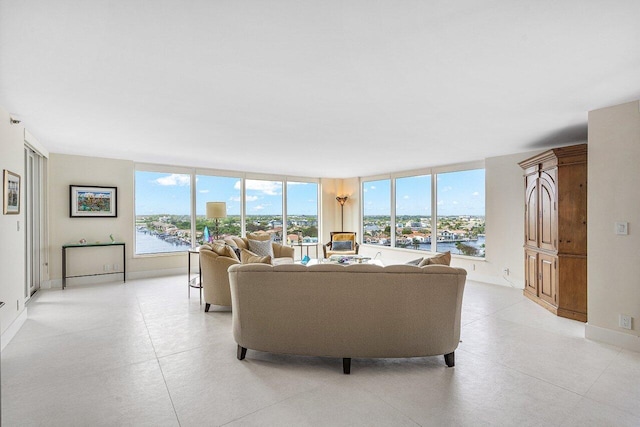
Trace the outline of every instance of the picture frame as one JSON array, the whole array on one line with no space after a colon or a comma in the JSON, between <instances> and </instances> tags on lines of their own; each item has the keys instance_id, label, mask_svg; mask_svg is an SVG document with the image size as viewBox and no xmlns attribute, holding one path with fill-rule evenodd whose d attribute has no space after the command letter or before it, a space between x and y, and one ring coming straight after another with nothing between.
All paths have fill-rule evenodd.
<instances>
[{"instance_id":1,"label":"picture frame","mask_svg":"<svg viewBox=\"0 0 640 427\"><path fill-rule=\"evenodd\" d=\"M21 177L17 174L5 169L3 172L3 214L20 214L20 209Z\"/></svg>"},{"instance_id":2,"label":"picture frame","mask_svg":"<svg viewBox=\"0 0 640 427\"><path fill-rule=\"evenodd\" d=\"M70 217L84 218L107 217L117 217L117 187L76 185L70 185Z\"/></svg>"}]
</instances>

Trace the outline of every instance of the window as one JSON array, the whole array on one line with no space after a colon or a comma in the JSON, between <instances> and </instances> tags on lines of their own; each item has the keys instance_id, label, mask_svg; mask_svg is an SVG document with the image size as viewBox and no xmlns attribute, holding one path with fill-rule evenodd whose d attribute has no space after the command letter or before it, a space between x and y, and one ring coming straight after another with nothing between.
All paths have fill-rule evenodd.
<instances>
[{"instance_id":1,"label":"window","mask_svg":"<svg viewBox=\"0 0 640 427\"><path fill-rule=\"evenodd\" d=\"M390 246L391 244L391 180L388 179L373 181L366 181L362 183L363 215L363 242L368 243Z\"/></svg>"},{"instance_id":2,"label":"window","mask_svg":"<svg viewBox=\"0 0 640 427\"><path fill-rule=\"evenodd\" d=\"M215 237L215 220L206 218L206 206L207 202L225 202L227 218L223 218L218 221L218 236L221 238L232 235L236 236L240 236L242 231L241 208L241 178L237 177L229 177L206 175L197 175L196 180L196 244L199 245L203 243L205 239L205 225L207 228L207 233L212 241Z\"/></svg>"},{"instance_id":3,"label":"window","mask_svg":"<svg viewBox=\"0 0 640 427\"><path fill-rule=\"evenodd\" d=\"M485 255L485 169L471 169L453 171L445 170L439 174L428 170L422 175L393 177L387 180L362 180L363 219L363 242L416 250L444 252L449 251L453 254L481 257ZM395 201L393 211L389 202L393 193ZM392 235L392 224L395 229Z\"/></svg>"},{"instance_id":4,"label":"window","mask_svg":"<svg viewBox=\"0 0 640 427\"><path fill-rule=\"evenodd\" d=\"M136 170L135 175L135 189L136 235L135 254L148 254L187 251L191 246L191 174L186 174Z\"/></svg>"},{"instance_id":5,"label":"window","mask_svg":"<svg viewBox=\"0 0 640 427\"><path fill-rule=\"evenodd\" d=\"M247 179L245 182L245 225L247 234L259 231L268 232L271 236L273 241L282 242L283 222L283 202L282 189L282 181L252 180Z\"/></svg>"},{"instance_id":6,"label":"window","mask_svg":"<svg viewBox=\"0 0 640 427\"><path fill-rule=\"evenodd\" d=\"M396 216L395 220L396 224L396 247L400 247L409 249L431 251L432 226L431 203L431 175L422 175L396 178Z\"/></svg>"},{"instance_id":7,"label":"window","mask_svg":"<svg viewBox=\"0 0 640 427\"><path fill-rule=\"evenodd\" d=\"M288 181L287 184L287 237L287 243L291 244L300 241L303 243L318 243L318 184L309 182L300 182Z\"/></svg>"},{"instance_id":8,"label":"window","mask_svg":"<svg viewBox=\"0 0 640 427\"><path fill-rule=\"evenodd\" d=\"M438 252L451 251L452 254L458 254L483 257L485 246L485 173L484 169L470 170L437 174L437 240L436 247Z\"/></svg>"}]
</instances>

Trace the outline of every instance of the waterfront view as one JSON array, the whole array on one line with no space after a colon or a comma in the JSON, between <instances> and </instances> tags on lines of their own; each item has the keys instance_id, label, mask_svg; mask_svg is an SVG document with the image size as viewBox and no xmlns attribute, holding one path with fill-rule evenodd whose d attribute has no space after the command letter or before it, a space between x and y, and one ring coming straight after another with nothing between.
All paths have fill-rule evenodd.
<instances>
[{"instance_id":1,"label":"waterfront view","mask_svg":"<svg viewBox=\"0 0 640 427\"><path fill-rule=\"evenodd\" d=\"M396 243L395 247L426 251L444 252L449 251L454 254L483 257L485 249L485 216L473 216L463 215L441 216L437 217L437 231L435 237L431 230L431 217L409 216L396 217L395 232ZM364 224L363 228L364 232L363 243L391 246L391 222L389 216L367 216L363 218Z\"/></svg>"},{"instance_id":2,"label":"waterfront view","mask_svg":"<svg viewBox=\"0 0 640 427\"><path fill-rule=\"evenodd\" d=\"M138 215L136 219L136 253L141 254L187 251L191 246L191 223L189 215ZM283 237L282 216L262 215L246 216L246 233L261 232L269 233L275 242L287 244L295 244L299 241L306 243L318 242L317 217L308 215L293 215L288 218L287 229L288 235ZM196 227L195 242L196 246L218 238L222 239L228 236L241 236L241 216L237 216L229 216L219 221L217 235L214 220L208 220L203 216L196 216Z\"/></svg>"}]
</instances>

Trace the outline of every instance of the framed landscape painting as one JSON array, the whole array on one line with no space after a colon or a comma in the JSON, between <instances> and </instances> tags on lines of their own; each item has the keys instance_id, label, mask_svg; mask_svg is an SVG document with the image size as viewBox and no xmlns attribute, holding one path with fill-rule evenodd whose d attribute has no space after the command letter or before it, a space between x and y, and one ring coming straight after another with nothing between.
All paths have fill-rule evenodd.
<instances>
[{"instance_id":1,"label":"framed landscape painting","mask_svg":"<svg viewBox=\"0 0 640 427\"><path fill-rule=\"evenodd\" d=\"M3 177L3 214L20 214L20 176L7 170L4 170Z\"/></svg>"},{"instance_id":2,"label":"framed landscape painting","mask_svg":"<svg viewBox=\"0 0 640 427\"><path fill-rule=\"evenodd\" d=\"M70 217L117 217L117 187L88 186L70 185Z\"/></svg>"}]
</instances>

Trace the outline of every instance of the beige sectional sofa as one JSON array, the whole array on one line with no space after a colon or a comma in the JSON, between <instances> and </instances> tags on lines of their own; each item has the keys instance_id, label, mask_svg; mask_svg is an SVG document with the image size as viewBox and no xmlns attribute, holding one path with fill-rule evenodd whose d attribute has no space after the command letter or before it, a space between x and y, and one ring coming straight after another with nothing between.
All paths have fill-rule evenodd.
<instances>
[{"instance_id":1,"label":"beige sectional sofa","mask_svg":"<svg viewBox=\"0 0 640 427\"><path fill-rule=\"evenodd\" d=\"M466 277L466 270L439 265L416 266L408 265L392 265L384 267L365 264L348 265L322 264L307 266L294 264L286 265L245 264L230 266L229 273L233 314L233 333L238 346L238 359L244 359L247 349L286 354L334 357L343 358L343 369L345 374L350 372L351 358L395 358L443 355L447 366L454 366L454 352L459 343L461 306Z\"/></svg>"}]
</instances>

